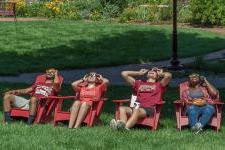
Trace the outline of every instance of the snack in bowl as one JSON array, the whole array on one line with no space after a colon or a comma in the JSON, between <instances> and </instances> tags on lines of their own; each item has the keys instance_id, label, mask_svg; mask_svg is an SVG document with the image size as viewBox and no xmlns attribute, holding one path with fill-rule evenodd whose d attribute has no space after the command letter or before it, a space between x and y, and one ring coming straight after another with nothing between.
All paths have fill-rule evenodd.
<instances>
[{"instance_id":1,"label":"snack in bowl","mask_svg":"<svg viewBox=\"0 0 225 150\"><path fill-rule=\"evenodd\" d=\"M198 99L194 99L193 102L194 105L198 106L202 106L206 105L206 100L199 98Z\"/></svg>"}]
</instances>

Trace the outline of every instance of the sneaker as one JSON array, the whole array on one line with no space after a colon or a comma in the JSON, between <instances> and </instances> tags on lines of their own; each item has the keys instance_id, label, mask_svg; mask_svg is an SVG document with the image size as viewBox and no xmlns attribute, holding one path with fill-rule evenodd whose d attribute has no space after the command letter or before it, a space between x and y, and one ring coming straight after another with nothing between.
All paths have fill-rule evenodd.
<instances>
[{"instance_id":1,"label":"sneaker","mask_svg":"<svg viewBox=\"0 0 225 150\"><path fill-rule=\"evenodd\" d=\"M198 134L202 132L203 130L204 129L200 128L194 133L197 134Z\"/></svg>"},{"instance_id":2,"label":"sneaker","mask_svg":"<svg viewBox=\"0 0 225 150\"><path fill-rule=\"evenodd\" d=\"M120 130L125 130L125 123L123 121L119 120L117 122L117 129Z\"/></svg>"},{"instance_id":3,"label":"sneaker","mask_svg":"<svg viewBox=\"0 0 225 150\"><path fill-rule=\"evenodd\" d=\"M191 127L191 131L193 132L197 131L197 126L195 125Z\"/></svg>"},{"instance_id":4,"label":"sneaker","mask_svg":"<svg viewBox=\"0 0 225 150\"><path fill-rule=\"evenodd\" d=\"M195 134L198 134L202 132L203 131L203 127L201 123L196 123L195 127L196 125L196 130Z\"/></svg>"},{"instance_id":5,"label":"sneaker","mask_svg":"<svg viewBox=\"0 0 225 150\"><path fill-rule=\"evenodd\" d=\"M197 123L193 126L191 127L191 131L196 132L194 131L198 131L198 130L203 128L202 124L198 122L199 123Z\"/></svg>"},{"instance_id":6,"label":"sneaker","mask_svg":"<svg viewBox=\"0 0 225 150\"><path fill-rule=\"evenodd\" d=\"M112 119L110 122L110 128L114 130L117 130L117 123L115 119Z\"/></svg>"},{"instance_id":7,"label":"sneaker","mask_svg":"<svg viewBox=\"0 0 225 150\"><path fill-rule=\"evenodd\" d=\"M130 131L130 129L125 127L126 132L127 131Z\"/></svg>"},{"instance_id":8,"label":"sneaker","mask_svg":"<svg viewBox=\"0 0 225 150\"><path fill-rule=\"evenodd\" d=\"M199 123L196 123L197 130L201 128L203 128L202 124L198 122Z\"/></svg>"}]
</instances>

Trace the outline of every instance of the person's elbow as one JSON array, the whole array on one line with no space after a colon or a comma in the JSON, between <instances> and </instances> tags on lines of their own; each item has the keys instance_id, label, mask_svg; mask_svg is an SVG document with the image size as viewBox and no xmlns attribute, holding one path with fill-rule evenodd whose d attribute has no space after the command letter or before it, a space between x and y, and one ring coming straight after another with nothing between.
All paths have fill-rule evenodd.
<instances>
[{"instance_id":1,"label":"person's elbow","mask_svg":"<svg viewBox=\"0 0 225 150\"><path fill-rule=\"evenodd\" d=\"M108 85L110 83L108 79L104 78L103 82L105 82L103 83Z\"/></svg>"},{"instance_id":2,"label":"person's elbow","mask_svg":"<svg viewBox=\"0 0 225 150\"><path fill-rule=\"evenodd\" d=\"M77 84L76 83L76 82L72 82L74 83L71 83L71 86L74 90Z\"/></svg>"},{"instance_id":3,"label":"person's elbow","mask_svg":"<svg viewBox=\"0 0 225 150\"><path fill-rule=\"evenodd\" d=\"M217 99L219 94L219 91L218 90L214 90L216 91L212 92L212 94L211 94L213 99Z\"/></svg>"},{"instance_id":4,"label":"person's elbow","mask_svg":"<svg viewBox=\"0 0 225 150\"><path fill-rule=\"evenodd\" d=\"M128 76L127 71L122 71L121 74L122 77L124 78Z\"/></svg>"},{"instance_id":5,"label":"person's elbow","mask_svg":"<svg viewBox=\"0 0 225 150\"><path fill-rule=\"evenodd\" d=\"M171 80L172 78L172 73L168 72L165 72L165 73L164 77Z\"/></svg>"}]
</instances>

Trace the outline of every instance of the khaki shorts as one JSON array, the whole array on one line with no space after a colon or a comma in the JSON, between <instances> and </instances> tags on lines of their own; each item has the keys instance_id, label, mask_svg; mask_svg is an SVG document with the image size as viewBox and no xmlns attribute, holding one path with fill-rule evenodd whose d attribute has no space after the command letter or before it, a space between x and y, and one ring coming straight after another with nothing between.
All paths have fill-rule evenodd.
<instances>
[{"instance_id":1,"label":"khaki shorts","mask_svg":"<svg viewBox=\"0 0 225 150\"><path fill-rule=\"evenodd\" d=\"M25 110L29 110L29 104L30 100L24 98L19 96L15 96L15 100L13 104L14 107L16 108L20 108Z\"/></svg>"}]
</instances>

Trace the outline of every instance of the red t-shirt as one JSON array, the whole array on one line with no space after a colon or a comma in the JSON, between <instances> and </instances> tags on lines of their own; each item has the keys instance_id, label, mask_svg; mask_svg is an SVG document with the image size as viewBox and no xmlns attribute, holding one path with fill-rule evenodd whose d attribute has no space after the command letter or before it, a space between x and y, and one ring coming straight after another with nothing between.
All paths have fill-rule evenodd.
<instances>
[{"instance_id":1,"label":"red t-shirt","mask_svg":"<svg viewBox=\"0 0 225 150\"><path fill-rule=\"evenodd\" d=\"M42 82L44 83L36 83L32 86L33 88L33 96L37 97L39 100L41 97L45 97L52 96L56 95L56 92L53 87L52 83L46 83Z\"/></svg>"},{"instance_id":2,"label":"red t-shirt","mask_svg":"<svg viewBox=\"0 0 225 150\"><path fill-rule=\"evenodd\" d=\"M133 86L135 96L136 94L137 96L137 101L140 102L140 107L150 107L156 104L157 102L162 101L162 97L165 90L165 87L162 86L160 82L153 82L155 83L149 82L138 80L136 80Z\"/></svg>"},{"instance_id":3,"label":"red t-shirt","mask_svg":"<svg viewBox=\"0 0 225 150\"><path fill-rule=\"evenodd\" d=\"M76 89L77 91L78 93L79 91L79 97L81 101L90 101L99 100L103 95L106 90L106 86L103 82L102 84L100 84L93 88L87 88L87 86L80 86Z\"/></svg>"}]
</instances>

